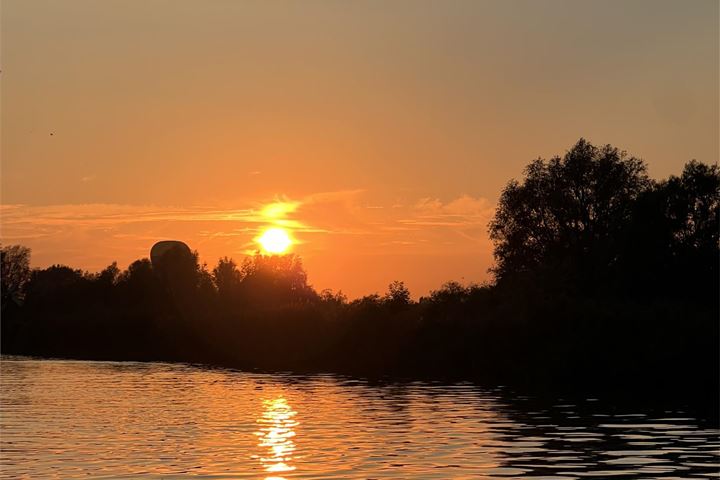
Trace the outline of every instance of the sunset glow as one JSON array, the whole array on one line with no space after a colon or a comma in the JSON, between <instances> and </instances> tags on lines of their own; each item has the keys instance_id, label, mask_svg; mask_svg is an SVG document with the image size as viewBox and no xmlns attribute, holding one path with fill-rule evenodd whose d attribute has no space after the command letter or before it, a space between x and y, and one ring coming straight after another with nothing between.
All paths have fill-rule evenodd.
<instances>
[{"instance_id":1,"label":"sunset glow","mask_svg":"<svg viewBox=\"0 0 720 480\"><path fill-rule=\"evenodd\" d=\"M257 240L264 252L270 254L281 254L286 252L293 243L287 231L281 228L271 228L264 231L264 232Z\"/></svg>"},{"instance_id":2,"label":"sunset glow","mask_svg":"<svg viewBox=\"0 0 720 480\"><path fill-rule=\"evenodd\" d=\"M279 243L300 257L316 289L342 289L351 299L381 291L394 279L404 279L415 297L424 296L450 278L481 283L492 279L493 256L487 226L503 187L531 159L559 154L580 137L616 144L652 162L651 176L661 179L677 172L686 158L712 163L717 157L717 32L714 2L636 2L615 10L600 2L408 2L353 5L308 2L301 9L274 2L141 2L45 2L27 0L4 2L3 13L2 236L3 243L31 247L33 269L60 263L97 273L115 261L122 270L146 254L156 240L183 240L210 267L225 255L239 262L257 250L269 254L283 253L257 243L267 228L283 228L292 240ZM188 57L203 59L189 69ZM528 75L528 71L555 72L551 75ZM590 25L573 19L599 19Z\"/></svg>"}]
</instances>

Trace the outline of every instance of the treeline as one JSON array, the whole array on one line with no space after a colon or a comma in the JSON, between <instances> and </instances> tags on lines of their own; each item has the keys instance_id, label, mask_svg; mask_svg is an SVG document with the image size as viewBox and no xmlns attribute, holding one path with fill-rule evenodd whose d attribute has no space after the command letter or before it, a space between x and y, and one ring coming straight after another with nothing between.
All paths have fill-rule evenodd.
<instances>
[{"instance_id":1,"label":"treeline","mask_svg":"<svg viewBox=\"0 0 720 480\"><path fill-rule=\"evenodd\" d=\"M495 245L494 283L482 285L463 285L451 282L415 302L402 282L392 282L387 292L350 301L341 294L311 288L298 256L249 256L240 265L225 257L211 270L198 262L197 254L175 250L153 264L147 259L138 260L121 272L114 263L101 272L92 274L60 265L30 270L28 249L18 246L2 247L2 353L97 359L160 360L199 362L253 369L341 372L368 375L395 375L469 378L496 383L515 383L537 387L662 385L716 394L719 375L720 172L718 167L691 161L679 175L659 182L649 179L643 162L610 146L596 147L582 139L563 156L529 163L520 181L513 180L505 187L489 230Z\"/></svg>"}]
</instances>

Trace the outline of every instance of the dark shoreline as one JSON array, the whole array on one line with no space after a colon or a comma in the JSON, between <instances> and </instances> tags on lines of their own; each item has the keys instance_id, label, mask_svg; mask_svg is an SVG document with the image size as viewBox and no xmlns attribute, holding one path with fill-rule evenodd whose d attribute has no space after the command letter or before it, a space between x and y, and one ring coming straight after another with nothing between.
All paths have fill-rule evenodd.
<instances>
[{"instance_id":1,"label":"dark shoreline","mask_svg":"<svg viewBox=\"0 0 720 480\"><path fill-rule=\"evenodd\" d=\"M412 374L397 375L385 374L365 374L347 371L244 368L230 364L199 362L191 362L182 360L125 358L92 358L88 357L27 355L3 352L0 356L0 363L10 357L14 360L99 362L148 364L153 363L192 367L207 370L224 370L255 374L277 375L283 378L290 377L300 382L304 377L329 376L337 379L358 381L377 386L400 386L417 382L446 385L470 383L481 389L496 392L504 402L515 403L520 397L524 401L532 402L547 406L560 399L580 404L588 399L601 402L609 407L626 409L651 407L657 410L682 408L714 428L720 428L720 388L697 384L692 388L686 384L651 385L646 383L597 385L593 388L587 385L557 384L543 388L525 383L491 384L479 377L458 374L445 376Z\"/></svg>"}]
</instances>

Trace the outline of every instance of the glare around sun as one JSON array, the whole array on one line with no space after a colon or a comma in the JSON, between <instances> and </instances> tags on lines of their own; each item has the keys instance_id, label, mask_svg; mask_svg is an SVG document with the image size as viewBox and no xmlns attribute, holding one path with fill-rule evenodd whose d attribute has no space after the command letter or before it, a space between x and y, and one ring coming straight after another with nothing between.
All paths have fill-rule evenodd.
<instances>
[{"instance_id":1,"label":"glare around sun","mask_svg":"<svg viewBox=\"0 0 720 480\"><path fill-rule=\"evenodd\" d=\"M292 240L287 231L281 228L270 228L263 232L261 236L257 238L257 241L260 245L265 253L274 254L281 254L286 252L292 244Z\"/></svg>"}]
</instances>

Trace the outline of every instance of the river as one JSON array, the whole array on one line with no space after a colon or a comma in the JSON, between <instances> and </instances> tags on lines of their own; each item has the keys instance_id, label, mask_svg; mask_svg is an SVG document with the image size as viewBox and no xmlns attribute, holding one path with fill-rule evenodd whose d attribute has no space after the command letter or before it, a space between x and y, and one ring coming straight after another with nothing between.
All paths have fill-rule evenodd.
<instances>
[{"instance_id":1,"label":"river","mask_svg":"<svg viewBox=\"0 0 720 480\"><path fill-rule=\"evenodd\" d=\"M512 394L503 388L482 388L471 383L372 382L337 376L252 373L179 364L50 360L3 356L1 366L0 477L9 478L222 478L290 479L295 478L339 479L396 478L529 478L542 479L601 478L715 478L720 470L720 432L712 423L684 408L619 407L597 398L558 398L550 403Z\"/></svg>"}]
</instances>

